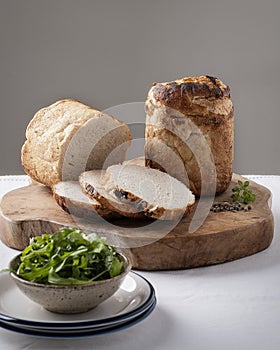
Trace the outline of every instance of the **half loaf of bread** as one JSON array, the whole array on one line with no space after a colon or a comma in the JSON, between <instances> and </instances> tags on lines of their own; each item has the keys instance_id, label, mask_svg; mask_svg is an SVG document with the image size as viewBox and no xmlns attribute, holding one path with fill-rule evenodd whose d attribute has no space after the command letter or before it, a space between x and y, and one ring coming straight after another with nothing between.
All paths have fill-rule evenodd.
<instances>
[{"instance_id":1,"label":"half loaf of bread","mask_svg":"<svg viewBox=\"0 0 280 350\"><path fill-rule=\"evenodd\" d=\"M137 209L137 211L142 212L147 216L152 218L164 220L175 220L189 213L195 201L195 197L187 187L181 182L175 178L161 171L137 165L113 165L107 168L105 175L102 181L105 191L118 200Z\"/></svg>"},{"instance_id":2,"label":"half loaf of bread","mask_svg":"<svg viewBox=\"0 0 280 350\"><path fill-rule=\"evenodd\" d=\"M112 164L116 164L124 160L126 151L130 145L131 137L130 131L127 125L115 118L72 99L65 99L55 103L38 111L28 125L26 132L26 140L22 148L21 157L24 170L31 178L50 187L59 181L78 180L79 175L84 171L94 169L101 169Z\"/></svg>"}]
</instances>

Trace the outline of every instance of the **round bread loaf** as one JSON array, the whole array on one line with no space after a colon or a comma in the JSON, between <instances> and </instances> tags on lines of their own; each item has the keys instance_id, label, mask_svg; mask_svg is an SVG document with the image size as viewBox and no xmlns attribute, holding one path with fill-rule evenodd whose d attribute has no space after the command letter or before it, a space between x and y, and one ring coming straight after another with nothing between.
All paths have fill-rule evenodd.
<instances>
[{"instance_id":1,"label":"round bread loaf","mask_svg":"<svg viewBox=\"0 0 280 350\"><path fill-rule=\"evenodd\" d=\"M195 195L212 195L224 192L228 187L232 177L234 134L233 104L230 98L230 89L217 78L209 76L181 78L172 82L154 83L148 94L145 106L146 110L146 133L145 156L147 166L165 171L187 185Z\"/></svg>"}]
</instances>

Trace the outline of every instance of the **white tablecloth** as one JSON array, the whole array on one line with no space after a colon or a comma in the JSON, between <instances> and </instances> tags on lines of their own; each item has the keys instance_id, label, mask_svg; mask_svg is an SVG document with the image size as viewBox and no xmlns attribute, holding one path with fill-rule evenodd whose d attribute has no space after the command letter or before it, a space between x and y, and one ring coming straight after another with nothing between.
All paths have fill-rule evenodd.
<instances>
[{"instance_id":1,"label":"white tablecloth","mask_svg":"<svg viewBox=\"0 0 280 350\"><path fill-rule=\"evenodd\" d=\"M85 349L108 350L141 350L146 349L157 350L175 350L179 349L196 350L212 349L219 350L265 349L274 350L280 349L280 243L278 231L280 222L280 176L248 176L255 181L268 187L272 192L273 196L272 205L275 221L275 230L273 242L268 249L255 255L227 263L214 266L185 270L157 272L139 272L144 276L149 279L156 289L158 303L156 309L147 319L131 328L115 333L80 339L46 339L27 336L10 332L0 328L0 349L7 350L49 350L56 349L81 350ZM12 177L0 177L0 196L11 189L25 185L28 181L26 176L14 176ZM0 269L7 266L8 260L17 253L0 242Z\"/></svg>"}]
</instances>

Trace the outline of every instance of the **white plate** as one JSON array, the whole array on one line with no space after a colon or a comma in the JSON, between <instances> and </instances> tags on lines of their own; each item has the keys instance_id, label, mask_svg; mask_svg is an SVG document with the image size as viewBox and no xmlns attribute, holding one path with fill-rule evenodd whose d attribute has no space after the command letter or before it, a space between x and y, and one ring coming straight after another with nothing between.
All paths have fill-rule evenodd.
<instances>
[{"instance_id":1,"label":"white plate","mask_svg":"<svg viewBox=\"0 0 280 350\"><path fill-rule=\"evenodd\" d=\"M9 274L4 274L0 275L0 321L15 326L21 325L39 329L57 329L62 330L87 329L99 328L103 326L120 324L122 322L131 320L145 312L155 301L155 292L151 283L141 276L131 271L126 277L122 284L116 293L93 310L83 313L71 315L59 314L53 313L46 310L26 297L18 288L11 278Z\"/></svg>"},{"instance_id":2,"label":"white plate","mask_svg":"<svg viewBox=\"0 0 280 350\"><path fill-rule=\"evenodd\" d=\"M31 336L41 337L48 338L78 338L94 336L113 332L120 331L133 326L142 321L150 315L153 311L156 305L156 298L148 309L143 312L142 314L138 315L131 319L120 323L121 324L113 324L97 328L75 329L66 331L62 329L48 329L32 328L32 326L27 326L19 324L11 324L0 320L0 327L1 327L7 330Z\"/></svg>"}]
</instances>

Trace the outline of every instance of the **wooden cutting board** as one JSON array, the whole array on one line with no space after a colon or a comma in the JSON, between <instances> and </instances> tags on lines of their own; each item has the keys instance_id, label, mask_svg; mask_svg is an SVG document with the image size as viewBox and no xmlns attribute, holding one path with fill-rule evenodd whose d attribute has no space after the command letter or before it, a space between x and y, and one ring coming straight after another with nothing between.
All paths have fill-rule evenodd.
<instances>
[{"instance_id":1,"label":"wooden cutting board","mask_svg":"<svg viewBox=\"0 0 280 350\"><path fill-rule=\"evenodd\" d=\"M4 196L0 204L0 238L7 246L21 250L29 244L30 237L46 233L52 233L64 226L79 227L87 231L94 231L107 238L109 243L114 244L119 247L129 256L135 269L152 270L190 268L214 264L233 260L256 253L267 248L273 239L274 223L271 207L271 193L267 188L250 181L250 187L256 195L256 199L250 211L228 212L213 213L208 210L203 222L194 232L189 232L190 225L196 225L194 214L197 215L196 207L203 208L209 208L209 201L205 199L197 200L193 213L174 227L167 222L125 219L109 222L94 216L90 222L75 218L61 209L54 200L50 191L47 187L36 183L11 191ZM216 197L214 201L230 201L231 191L238 179L245 180L240 175L234 175L228 190L221 195ZM202 220L199 216L195 218L198 223Z\"/></svg>"}]
</instances>

